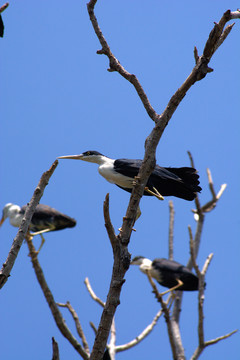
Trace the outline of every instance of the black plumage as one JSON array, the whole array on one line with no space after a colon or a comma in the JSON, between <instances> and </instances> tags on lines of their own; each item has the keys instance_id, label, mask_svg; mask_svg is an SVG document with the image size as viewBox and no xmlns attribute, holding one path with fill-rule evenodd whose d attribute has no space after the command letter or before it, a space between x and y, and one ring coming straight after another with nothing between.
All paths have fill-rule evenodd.
<instances>
[{"instance_id":1,"label":"black plumage","mask_svg":"<svg viewBox=\"0 0 240 360\"><path fill-rule=\"evenodd\" d=\"M151 174L146 185L149 189L154 192L154 186L162 196L173 196L181 198L187 200L191 201L196 197L196 193L201 191L201 187L199 185L199 176L194 168L190 167L173 168L169 167L165 168L158 165L156 165L155 168ZM140 167L142 163L142 160L121 159L117 159L114 163L114 170L120 174L134 178L138 174ZM129 192L131 192L133 188L124 188L116 184L116 185ZM152 196L151 194L144 190L144 195L148 196Z\"/></svg>"},{"instance_id":2,"label":"black plumage","mask_svg":"<svg viewBox=\"0 0 240 360\"><path fill-rule=\"evenodd\" d=\"M171 288L178 285L178 279L184 283L177 290L190 291L198 290L199 281L197 276L191 272L188 268L181 264L175 261L162 258L158 258L152 261L152 267L159 275L155 278L159 284L165 287Z\"/></svg>"},{"instance_id":3,"label":"black plumage","mask_svg":"<svg viewBox=\"0 0 240 360\"><path fill-rule=\"evenodd\" d=\"M75 226L76 224L76 220L70 217L47 205L42 204L38 204L36 208L31 221L30 226L30 230L34 232L36 232L41 231L46 229L50 229L50 231L56 231L61 230L67 228L71 228ZM20 209L20 214L24 215L25 211L26 211L27 205L25 205Z\"/></svg>"}]
</instances>

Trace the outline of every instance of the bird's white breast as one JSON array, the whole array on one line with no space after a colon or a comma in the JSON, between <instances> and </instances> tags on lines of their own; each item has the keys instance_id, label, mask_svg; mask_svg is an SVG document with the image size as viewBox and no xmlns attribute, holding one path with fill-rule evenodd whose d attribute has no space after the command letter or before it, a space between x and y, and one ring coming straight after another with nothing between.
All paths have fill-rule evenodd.
<instances>
[{"instance_id":1,"label":"bird's white breast","mask_svg":"<svg viewBox=\"0 0 240 360\"><path fill-rule=\"evenodd\" d=\"M11 214L11 216L9 216L10 224L15 227L19 227L21 224L23 218L23 214L15 213L16 214Z\"/></svg>"},{"instance_id":2,"label":"bird's white breast","mask_svg":"<svg viewBox=\"0 0 240 360\"><path fill-rule=\"evenodd\" d=\"M106 162L103 164L99 166L98 170L101 175L108 181L111 183L113 183L118 185L122 187L128 188L132 188L133 186L133 179L129 177L123 175L119 173L114 170L114 160L110 159L108 159L108 162Z\"/></svg>"}]
</instances>

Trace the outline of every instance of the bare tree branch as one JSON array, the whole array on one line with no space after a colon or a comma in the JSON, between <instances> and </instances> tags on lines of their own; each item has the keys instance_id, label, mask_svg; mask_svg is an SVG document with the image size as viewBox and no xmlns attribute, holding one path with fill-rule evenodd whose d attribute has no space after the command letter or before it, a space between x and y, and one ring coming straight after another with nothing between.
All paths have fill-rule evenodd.
<instances>
[{"instance_id":1,"label":"bare tree branch","mask_svg":"<svg viewBox=\"0 0 240 360\"><path fill-rule=\"evenodd\" d=\"M117 71L127 80L132 83L136 90L148 114L151 119L155 121L157 116L156 112L151 105L141 85L136 76L127 72L124 68L112 53L109 46L106 41L98 24L97 18L94 13L94 8L97 1L95 0L91 0L87 5L88 11L92 25L102 47L101 51L97 51L98 54L102 54L106 55L109 59L109 71Z\"/></svg>"},{"instance_id":2,"label":"bare tree branch","mask_svg":"<svg viewBox=\"0 0 240 360\"><path fill-rule=\"evenodd\" d=\"M105 226L107 230L108 235L113 249L114 249L117 243L117 240L113 226L111 222L109 211L109 193L108 193L105 198L104 205L104 209L103 207L104 212Z\"/></svg>"},{"instance_id":3,"label":"bare tree branch","mask_svg":"<svg viewBox=\"0 0 240 360\"><path fill-rule=\"evenodd\" d=\"M198 329L199 347L203 347L204 345L204 316L203 309L204 297L205 279L205 275L208 267L213 256L213 254L210 254L207 259L204 265L204 270L205 271L201 272L196 262L196 258L194 248L194 242L191 228L189 225L188 227L190 239L190 251L192 264L197 274L199 281L198 303L198 312L199 318L198 325Z\"/></svg>"},{"instance_id":4,"label":"bare tree branch","mask_svg":"<svg viewBox=\"0 0 240 360\"><path fill-rule=\"evenodd\" d=\"M233 12L231 12L231 17L232 21L234 19L239 19L240 17L240 11L238 8L237 11Z\"/></svg>"},{"instance_id":5,"label":"bare tree branch","mask_svg":"<svg viewBox=\"0 0 240 360\"><path fill-rule=\"evenodd\" d=\"M173 260L173 240L174 222L174 208L173 201L170 200L169 203L169 253L168 258L171 260Z\"/></svg>"},{"instance_id":6,"label":"bare tree branch","mask_svg":"<svg viewBox=\"0 0 240 360\"><path fill-rule=\"evenodd\" d=\"M205 347L211 345L215 344L220 341L225 339L231 336L237 332L239 331L237 330L235 330L225 335L219 337L212 340L211 340L205 342Z\"/></svg>"},{"instance_id":7,"label":"bare tree branch","mask_svg":"<svg viewBox=\"0 0 240 360\"><path fill-rule=\"evenodd\" d=\"M121 345L115 345L116 338L115 337L115 333L116 331L115 326L115 322L113 322L111 329L112 337L113 335L112 343L112 345L110 340L109 349L114 346L114 350L116 353L119 352L127 350L135 346L139 343L148 335L149 335L157 323L158 320L162 314L162 310L159 310L155 316L151 324L149 325L144 329L140 335L139 335L134 339L128 343ZM103 307L105 306L105 304L95 293L92 288L88 278L86 278L84 282L90 295L94 301L95 301ZM96 333L98 331L97 330L94 325L90 323L91 326ZM170 297L167 301L167 305L169 303ZM110 352L111 354L111 349Z\"/></svg>"},{"instance_id":8,"label":"bare tree branch","mask_svg":"<svg viewBox=\"0 0 240 360\"><path fill-rule=\"evenodd\" d=\"M0 288L2 288L7 281L16 260L18 254L28 230L34 211L40 200L43 194L44 190L48 183L52 175L58 164L58 160L55 160L49 170L43 173L39 182L28 205L21 224L18 231L16 236L13 241L10 251L7 258L0 271Z\"/></svg>"},{"instance_id":9,"label":"bare tree branch","mask_svg":"<svg viewBox=\"0 0 240 360\"><path fill-rule=\"evenodd\" d=\"M0 7L0 15L5 9L6 11L6 9L9 5L9 3L6 3Z\"/></svg>"},{"instance_id":10,"label":"bare tree branch","mask_svg":"<svg viewBox=\"0 0 240 360\"><path fill-rule=\"evenodd\" d=\"M111 360L115 360L116 348L116 331L115 320L113 317L113 319L110 332L110 341L108 346L109 352L111 359Z\"/></svg>"},{"instance_id":11,"label":"bare tree branch","mask_svg":"<svg viewBox=\"0 0 240 360\"><path fill-rule=\"evenodd\" d=\"M189 235L190 239L190 252L192 264L197 274L198 278L202 277L201 276L201 271L200 271L198 266L196 262L196 257L195 253L194 242L191 228L192 227L188 226Z\"/></svg>"},{"instance_id":12,"label":"bare tree branch","mask_svg":"<svg viewBox=\"0 0 240 360\"><path fill-rule=\"evenodd\" d=\"M96 327L92 321L89 322L89 323L95 334L96 337L97 332L97 328Z\"/></svg>"},{"instance_id":13,"label":"bare tree branch","mask_svg":"<svg viewBox=\"0 0 240 360\"><path fill-rule=\"evenodd\" d=\"M37 257L37 253L32 241L32 237L28 234L25 236L29 250L32 263L37 279L42 290L49 307L51 311L56 324L62 334L71 344L75 349L82 357L84 360L88 360L89 356L85 350L84 350L80 344L72 334L65 323L61 313L48 286L46 281L42 270Z\"/></svg>"},{"instance_id":14,"label":"bare tree branch","mask_svg":"<svg viewBox=\"0 0 240 360\"><path fill-rule=\"evenodd\" d=\"M103 355L112 320L119 302L124 275L128 269L130 261L130 255L128 252L128 246L132 230L136 217L138 206L148 179L155 166L155 155L157 146L166 126L180 103L192 85L206 76L208 72L213 71L208 66L217 44L222 35L226 22L231 20L231 12L227 11L222 17L218 25L216 25L210 34L204 49L204 54L197 58L195 50L195 59L197 62L191 73L185 81L171 98L164 111L161 115L157 114L151 105L136 76L127 72L112 53L108 44L102 33L95 15L94 10L97 0L90 0L87 6L91 23L102 47L98 54L103 54L108 57L110 64L110 71L116 71L131 83L133 84L150 118L155 122L155 126L145 142L145 153L142 165L136 178L135 185L132 192L126 214L121 228L122 230L118 237L119 243L113 248L114 256L114 261L112 277L109 291L105 307L103 311L98 330L91 355L91 360L100 360Z\"/></svg>"},{"instance_id":15,"label":"bare tree branch","mask_svg":"<svg viewBox=\"0 0 240 360\"><path fill-rule=\"evenodd\" d=\"M146 272L149 281L152 287L154 293L158 301L161 305L163 313L164 311L164 316L166 321L169 339L172 352L173 360L180 360L179 354L180 354L177 350L176 343L177 341L178 345L178 346L182 347L182 351L184 355L184 350L182 346L181 338L176 338L174 335L174 330L172 325L173 325L171 321L169 308L167 306L167 302L164 302L164 301L161 295L158 291L156 285L152 279L151 275L149 271ZM180 359L185 359L185 357L184 357ZM171 295L169 298L170 299ZM180 341L181 343L178 342Z\"/></svg>"},{"instance_id":16,"label":"bare tree branch","mask_svg":"<svg viewBox=\"0 0 240 360\"><path fill-rule=\"evenodd\" d=\"M226 189L227 185L228 184L222 184L218 193L217 195L214 189L212 177L210 170L211 169L207 169L207 173L209 186L210 191L212 195L212 199L208 202L201 208L201 212L204 213L208 212L212 210L216 207L216 204L225 189Z\"/></svg>"},{"instance_id":17,"label":"bare tree branch","mask_svg":"<svg viewBox=\"0 0 240 360\"><path fill-rule=\"evenodd\" d=\"M155 316L153 320L136 338L129 342L125 344L121 345L117 345L115 349L116 353L119 352L130 349L138 344L143 340L150 334L157 323L163 312L162 309L160 309Z\"/></svg>"},{"instance_id":18,"label":"bare tree branch","mask_svg":"<svg viewBox=\"0 0 240 360\"><path fill-rule=\"evenodd\" d=\"M214 185L212 179L211 173L209 169L207 169L207 172L209 187L212 197L212 199L201 207L198 195L195 199L196 210L193 210L195 220L197 221L197 226L194 238L194 252L196 259L198 254L201 238L205 217L205 213L213 210L221 196L226 187L226 184L221 185L220 191L216 194L214 189ZM179 323L180 314L181 310L181 305L183 293L178 291L177 290L177 294L172 315L172 321ZM187 266L191 270L193 266L192 257L190 256ZM195 167L193 159L191 154L188 150L189 159L190 157L191 166Z\"/></svg>"},{"instance_id":19,"label":"bare tree branch","mask_svg":"<svg viewBox=\"0 0 240 360\"><path fill-rule=\"evenodd\" d=\"M93 300L97 302L98 304L104 308L105 304L102 300L98 297L97 296L93 290L91 286L88 278L86 277L84 281L85 284L89 293Z\"/></svg>"},{"instance_id":20,"label":"bare tree branch","mask_svg":"<svg viewBox=\"0 0 240 360\"><path fill-rule=\"evenodd\" d=\"M67 304L60 303L56 303L59 307L63 307L68 309L72 316L75 323L75 324L78 334L82 341L84 350L86 351L86 352L90 357L90 353L89 346L84 333L78 316L76 312L68 300L66 303Z\"/></svg>"},{"instance_id":21,"label":"bare tree branch","mask_svg":"<svg viewBox=\"0 0 240 360\"><path fill-rule=\"evenodd\" d=\"M55 340L53 336L52 339L52 345L53 353L52 360L60 360L59 353L58 343Z\"/></svg>"},{"instance_id":22,"label":"bare tree branch","mask_svg":"<svg viewBox=\"0 0 240 360\"><path fill-rule=\"evenodd\" d=\"M228 338L237 332L239 330L235 330L225 335L219 337L212 340L207 341L205 342L203 347L197 347L197 348L194 353L192 357L191 356L191 360L197 360L200 356L203 351L207 346L216 344L217 343L220 341Z\"/></svg>"}]
</instances>

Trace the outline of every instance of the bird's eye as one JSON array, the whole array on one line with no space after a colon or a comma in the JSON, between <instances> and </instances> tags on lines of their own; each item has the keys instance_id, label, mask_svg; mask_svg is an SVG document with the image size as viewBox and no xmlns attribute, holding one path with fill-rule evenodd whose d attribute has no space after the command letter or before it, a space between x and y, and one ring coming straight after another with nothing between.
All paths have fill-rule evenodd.
<instances>
[{"instance_id":1,"label":"bird's eye","mask_svg":"<svg viewBox=\"0 0 240 360\"><path fill-rule=\"evenodd\" d=\"M90 155L90 151L88 151L87 153L88 157Z\"/></svg>"}]
</instances>

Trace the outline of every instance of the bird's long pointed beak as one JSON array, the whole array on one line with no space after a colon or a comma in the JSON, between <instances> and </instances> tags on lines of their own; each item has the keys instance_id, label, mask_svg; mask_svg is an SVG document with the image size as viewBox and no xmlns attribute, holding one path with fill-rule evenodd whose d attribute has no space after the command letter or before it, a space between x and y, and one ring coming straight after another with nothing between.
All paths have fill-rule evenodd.
<instances>
[{"instance_id":1,"label":"bird's long pointed beak","mask_svg":"<svg viewBox=\"0 0 240 360\"><path fill-rule=\"evenodd\" d=\"M5 218L3 216L0 221L0 227L2 225L5 220Z\"/></svg>"},{"instance_id":2,"label":"bird's long pointed beak","mask_svg":"<svg viewBox=\"0 0 240 360\"><path fill-rule=\"evenodd\" d=\"M83 154L78 154L80 155L74 155L62 156L56 158L58 159L70 159L81 160L83 158Z\"/></svg>"}]
</instances>

